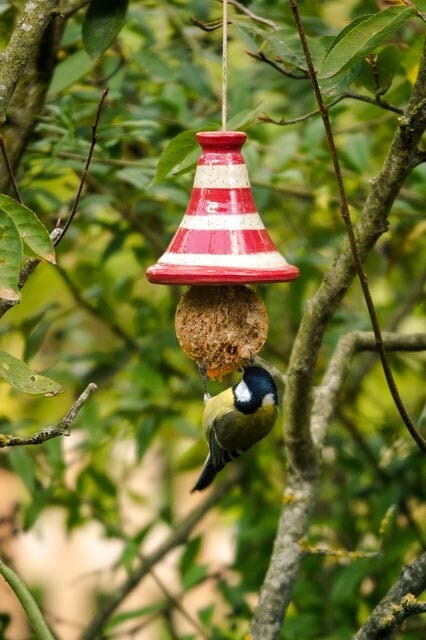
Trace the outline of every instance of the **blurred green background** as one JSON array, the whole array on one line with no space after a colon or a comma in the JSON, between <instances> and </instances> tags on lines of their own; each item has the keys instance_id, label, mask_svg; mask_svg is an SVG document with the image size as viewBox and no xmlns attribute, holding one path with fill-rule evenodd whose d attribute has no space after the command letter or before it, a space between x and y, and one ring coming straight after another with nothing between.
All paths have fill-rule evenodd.
<instances>
[{"instance_id":1,"label":"blurred green background","mask_svg":"<svg viewBox=\"0 0 426 640\"><path fill-rule=\"evenodd\" d=\"M156 176L159 159L171 140L183 132L219 128L221 107L221 30L203 31L190 18L206 23L221 18L219 1L133 1L118 39L103 55L92 58L83 49L81 31L84 11L77 11L67 22L47 100L16 172L23 200L50 229L69 213L89 148L92 124L103 88L110 88L98 130L98 141L78 215L58 250L58 267L41 264L24 288L22 302L6 314L0 325L0 346L60 383L65 391L54 398L32 398L0 383L0 431L24 435L59 420L89 381L100 387L81 412L69 438L0 453L0 467L20 476L16 538L41 530L52 509L63 514L58 525L70 534L96 521L96 538L115 541L120 552L99 571L129 570L139 547L152 532L170 531L198 499L187 494L207 451L200 430L203 387L193 363L180 351L174 332L174 311L184 289L148 284L143 271L163 253L185 210L191 190L197 151ZM357 354L327 438L320 491L308 542L312 546L383 552L377 557L352 560L318 555L306 558L282 634L286 640L344 640L352 635L395 580L403 563L412 560L425 544L425 478L419 455L396 414L379 365L369 354ZM335 182L319 116L284 126L266 120L294 120L316 109L310 84L296 54L284 48L296 33L287 1L256 0L244 6L276 24L277 30L230 7L229 81L229 117L249 134L244 153L258 210L279 250L302 271L297 282L259 287L270 317L269 337L261 356L284 372L305 304L317 289L344 236ZM208 584L208 592L190 608L209 639L243 639L271 553L286 477L281 421L270 436L240 461L244 477L196 531L174 560L174 591L185 596ZM324 81L324 96L330 102L343 90L375 100L380 89L393 111L359 99L346 98L329 110L355 222L373 177L379 172L415 76L421 52L423 24L414 18L385 40L346 86ZM425 330L420 303L424 279L424 202L426 186L424 164L413 171L393 207L389 231L381 238L365 265L382 328L408 332ZM301 2L305 27L319 56L330 39L355 17L382 9L386 2ZM371 330L359 286L355 282L328 328L317 373L319 383L339 338L351 330ZM417 353L389 355L408 413L419 419L424 405L424 359ZM182 615L172 607L171 622L161 608L153 617L157 638L203 638L192 627L173 636L173 619ZM416 617L395 638L419 640L425 636L425 622ZM15 3L0 14L4 45L15 16ZM96 584L91 587L93 613L106 587ZM379 534L382 518L394 506L384 537ZM261 51L282 71L249 55ZM161 592L133 609L163 602ZM134 623L145 621L151 609L128 617ZM64 627L61 638L79 637L71 628ZM214 393L235 378L209 385ZM45 588L39 585L39 594L49 610ZM212 533L212 521L227 543ZM121 629L118 619L107 637ZM5 515L0 488L0 517ZM19 556L25 578L25 557ZM206 535L212 552L206 555Z\"/></svg>"}]
</instances>

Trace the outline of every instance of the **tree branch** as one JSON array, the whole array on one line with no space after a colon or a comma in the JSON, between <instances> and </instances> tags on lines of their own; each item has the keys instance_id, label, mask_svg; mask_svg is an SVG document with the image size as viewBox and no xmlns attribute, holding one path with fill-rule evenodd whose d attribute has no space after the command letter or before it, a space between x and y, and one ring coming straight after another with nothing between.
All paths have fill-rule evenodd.
<instances>
[{"instance_id":1,"label":"tree branch","mask_svg":"<svg viewBox=\"0 0 426 640\"><path fill-rule=\"evenodd\" d=\"M2 434L0 434L0 448L16 446L38 445L56 437L63 435L68 436L70 426L75 419L78 413L90 396L97 388L96 384L90 383L75 402L61 421L54 426L48 426L29 436L24 437Z\"/></svg>"},{"instance_id":2,"label":"tree branch","mask_svg":"<svg viewBox=\"0 0 426 640\"><path fill-rule=\"evenodd\" d=\"M424 289L426 282L426 268L421 274L415 279L410 290L406 292L406 296L398 300L398 306L393 316L386 327L386 332L395 332L398 328L400 324L415 305L423 301L424 297ZM371 353L365 360L362 366L355 372L345 390L346 397L354 398L359 391L360 385L375 361L375 354Z\"/></svg>"},{"instance_id":3,"label":"tree branch","mask_svg":"<svg viewBox=\"0 0 426 640\"><path fill-rule=\"evenodd\" d=\"M315 368L325 332L330 321L356 275L356 269L348 241L345 237L335 262L328 272L313 299L307 302L304 315L294 344L287 373L284 424L286 451L288 462L287 488L272 555L252 624L252 640L274 640L279 637L282 621L290 601L303 556L300 541L307 533L314 505L319 473L319 464L317 452L311 433L311 413ZM424 49L410 101L404 116L399 119L399 125L381 171L377 178L371 182L371 188L355 231L359 257L362 263L378 239L387 229L387 220L394 202L406 178L418 160L418 145L426 126L426 110L421 106L426 98L426 49Z\"/></svg>"},{"instance_id":4,"label":"tree branch","mask_svg":"<svg viewBox=\"0 0 426 640\"><path fill-rule=\"evenodd\" d=\"M377 351L374 333L356 331L344 335L339 341L323 379L321 386L316 390L312 413L312 434L316 446L321 447L324 441L327 427L331 420L338 405L338 398L350 368L354 355L363 351ZM412 334L406 334L383 332L382 335L387 351L421 351L426 350L426 333Z\"/></svg>"},{"instance_id":5,"label":"tree branch","mask_svg":"<svg viewBox=\"0 0 426 640\"><path fill-rule=\"evenodd\" d=\"M37 0L26 4L21 18L11 37L7 46L0 55L0 125L6 120L6 112L15 89L29 62L33 58L48 25L53 17L58 11L58 0Z\"/></svg>"},{"instance_id":6,"label":"tree branch","mask_svg":"<svg viewBox=\"0 0 426 640\"><path fill-rule=\"evenodd\" d=\"M410 565L405 566L399 578L386 595L376 607L368 619L354 636L354 640L378 640L390 631L399 627L407 617L414 614L426 612L426 602L418 601L417 598L426 587L426 553L424 553Z\"/></svg>"},{"instance_id":7,"label":"tree branch","mask_svg":"<svg viewBox=\"0 0 426 640\"><path fill-rule=\"evenodd\" d=\"M369 286L367 276L363 268L363 263L349 209L349 204L338 154L329 118L328 109L323 99L314 67L305 32L301 20L298 8L297 0L290 0L290 4L295 20L306 61L312 86L321 116L330 153L340 199L340 211L346 230L351 255L360 284L374 333L383 371L389 391L402 420L413 439L422 452L426 455L426 441L419 432L410 417L402 400L391 369L384 346L379 321ZM426 98L423 94L416 104L411 100L406 116L401 118L405 125L410 125L412 117L424 109L426 105ZM410 169L414 168L414 158L411 158ZM426 126L426 118L423 123L422 134ZM423 61L426 54L426 50L424 46Z\"/></svg>"}]
</instances>

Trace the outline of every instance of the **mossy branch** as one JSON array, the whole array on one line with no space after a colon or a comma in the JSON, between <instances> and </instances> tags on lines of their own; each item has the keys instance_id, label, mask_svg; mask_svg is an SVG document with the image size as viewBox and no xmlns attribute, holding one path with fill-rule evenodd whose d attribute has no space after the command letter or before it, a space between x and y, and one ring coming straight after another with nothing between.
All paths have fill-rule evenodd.
<instances>
[{"instance_id":1,"label":"mossy branch","mask_svg":"<svg viewBox=\"0 0 426 640\"><path fill-rule=\"evenodd\" d=\"M415 614L426 612L426 602L416 599L426 589L426 553L424 553L411 564L404 567L399 578L386 595L376 607L368 619L354 636L354 640L374 640L385 637L393 630L399 628L408 617Z\"/></svg>"},{"instance_id":2,"label":"mossy branch","mask_svg":"<svg viewBox=\"0 0 426 640\"><path fill-rule=\"evenodd\" d=\"M25 3L24 10L18 24L13 33L7 46L0 55L0 126L6 120L6 112L15 89L28 64L33 58L47 27L53 16L57 14L59 4L58 0L39 0Z\"/></svg>"}]
</instances>

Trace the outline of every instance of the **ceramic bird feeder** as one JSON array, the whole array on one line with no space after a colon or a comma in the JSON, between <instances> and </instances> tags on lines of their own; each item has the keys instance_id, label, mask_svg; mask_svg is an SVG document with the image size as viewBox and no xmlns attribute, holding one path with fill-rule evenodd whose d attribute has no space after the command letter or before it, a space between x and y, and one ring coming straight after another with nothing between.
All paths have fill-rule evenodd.
<instances>
[{"instance_id":1,"label":"ceramic bird feeder","mask_svg":"<svg viewBox=\"0 0 426 640\"><path fill-rule=\"evenodd\" d=\"M289 281L298 277L299 270L288 263L277 250L258 213L252 193L247 170L241 150L247 136L244 132L232 131L199 132L196 137L203 151L197 165L192 192L187 210L168 248L155 265L148 268L146 274L150 282L158 284L221 285L281 282Z\"/></svg>"},{"instance_id":2,"label":"ceramic bird feeder","mask_svg":"<svg viewBox=\"0 0 426 640\"><path fill-rule=\"evenodd\" d=\"M211 378L217 378L248 364L260 350L267 338L268 320L266 309L254 284L291 281L299 276L299 270L288 263L277 250L258 213L252 193L247 170L241 150L246 138L246 133L236 131L198 132L197 138L202 150L197 166L191 195L187 210L165 253L145 272L149 281L156 284L189 285L177 308L175 322L176 335L183 350Z\"/></svg>"}]
</instances>

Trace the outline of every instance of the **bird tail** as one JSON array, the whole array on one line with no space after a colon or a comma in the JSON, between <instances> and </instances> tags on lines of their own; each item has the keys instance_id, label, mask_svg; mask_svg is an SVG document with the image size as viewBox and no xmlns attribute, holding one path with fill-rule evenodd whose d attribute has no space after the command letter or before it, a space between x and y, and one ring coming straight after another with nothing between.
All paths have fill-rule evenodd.
<instances>
[{"instance_id":1,"label":"bird tail","mask_svg":"<svg viewBox=\"0 0 426 640\"><path fill-rule=\"evenodd\" d=\"M232 452L222 449L218 446L216 440L213 445L213 437L210 440L211 447L199 477L191 492L200 491L208 487L213 481L217 473L223 469L225 465L238 457L243 452L239 451L232 451Z\"/></svg>"},{"instance_id":2,"label":"bird tail","mask_svg":"<svg viewBox=\"0 0 426 640\"><path fill-rule=\"evenodd\" d=\"M200 475L196 483L190 492L192 493L196 491L201 491L209 486L213 481L216 475L224 466L225 462L220 466L215 463L210 452L205 462Z\"/></svg>"}]
</instances>

